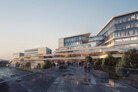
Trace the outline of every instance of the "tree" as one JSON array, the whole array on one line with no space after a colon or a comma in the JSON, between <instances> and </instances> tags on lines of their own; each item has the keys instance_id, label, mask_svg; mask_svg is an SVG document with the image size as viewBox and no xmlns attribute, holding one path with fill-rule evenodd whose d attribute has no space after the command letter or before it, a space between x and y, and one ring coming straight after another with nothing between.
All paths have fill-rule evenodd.
<instances>
[{"instance_id":1,"label":"tree","mask_svg":"<svg viewBox=\"0 0 138 92\"><path fill-rule=\"evenodd\" d=\"M37 65L37 68L41 68L41 64L39 62Z\"/></svg>"},{"instance_id":2,"label":"tree","mask_svg":"<svg viewBox=\"0 0 138 92\"><path fill-rule=\"evenodd\" d=\"M107 54L109 55L103 59L102 62L102 66L116 66L117 62L117 61L111 54Z\"/></svg>"},{"instance_id":3,"label":"tree","mask_svg":"<svg viewBox=\"0 0 138 92\"><path fill-rule=\"evenodd\" d=\"M15 66L18 67L20 66L20 63L18 62L16 62Z\"/></svg>"},{"instance_id":4,"label":"tree","mask_svg":"<svg viewBox=\"0 0 138 92\"><path fill-rule=\"evenodd\" d=\"M44 62L44 63L42 67L42 69L51 68L52 67L52 63L48 60L47 60L45 61Z\"/></svg>"},{"instance_id":5,"label":"tree","mask_svg":"<svg viewBox=\"0 0 138 92\"><path fill-rule=\"evenodd\" d=\"M91 62L89 63L93 64L93 60L91 56L86 56L85 58L85 62Z\"/></svg>"},{"instance_id":6,"label":"tree","mask_svg":"<svg viewBox=\"0 0 138 92\"><path fill-rule=\"evenodd\" d=\"M102 69L103 71L108 73L111 78L119 79L118 78L118 77L115 72L115 67L118 61L117 60L117 59L112 56L113 55L109 53L107 57L105 57L102 61Z\"/></svg>"},{"instance_id":7,"label":"tree","mask_svg":"<svg viewBox=\"0 0 138 92\"><path fill-rule=\"evenodd\" d=\"M100 69L101 68L102 60L103 59L98 58L94 63L94 69Z\"/></svg>"},{"instance_id":8,"label":"tree","mask_svg":"<svg viewBox=\"0 0 138 92\"><path fill-rule=\"evenodd\" d=\"M31 63L30 62L26 62L25 67L31 67Z\"/></svg>"},{"instance_id":9,"label":"tree","mask_svg":"<svg viewBox=\"0 0 138 92\"><path fill-rule=\"evenodd\" d=\"M47 67L46 63L45 65L44 63L42 66L42 69L46 69Z\"/></svg>"},{"instance_id":10,"label":"tree","mask_svg":"<svg viewBox=\"0 0 138 92\"><path fill-rule=\"evenodd\" d=\"M127 68L138 68L138 54L136 50L137 49L131 49L129 50L124 52L121 59L116 66L116 73L121 76L127 76L125 77L129 76L130 72L131 71Z\"/></svg>"},{"instance_id":11,"label":"tree","mask_svg":"<svg viewBox=\"0 0 138 92\"><path fill-rule=\"evenodd\" d=\"M137 49L131 49L123 53L123 55L120 62L122 62L121 65L122 67L129 68L138 68L138 54L136 50Z\"/></svg>"},{"instance_id":12,"label":"tree","mask_svg":"<svg viewBox=\"0 0 138 92\"><path fill-rule=\"evenodd\" d=\"M0 67L6 67L6 64L8 64L8 62L4 61L0 61Z\"/></svg>"},{"instance_id":13,"label":"tree","mask_svg":"<svg viewBox=\"0 0 138 92\"><path fill-rule=\"evenodd\" d=\"M61 63L60 59L59 61L58 59L57 64L60 65Z\"/></svg>"}]
</instances>

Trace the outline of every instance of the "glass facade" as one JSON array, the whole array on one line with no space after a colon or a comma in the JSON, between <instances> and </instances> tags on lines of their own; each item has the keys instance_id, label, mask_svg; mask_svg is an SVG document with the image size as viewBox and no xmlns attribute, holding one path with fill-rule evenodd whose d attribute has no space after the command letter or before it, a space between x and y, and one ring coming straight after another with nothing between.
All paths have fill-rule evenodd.
<instances>
[{"instance_id":1,"label":"glass facade","mask_svg":"<svg viewBox=\"0 0 138 92\"><path fill-rule=\"evenodd\" d=\"M31 50L27 50L25 51L25 55L28 55L33 54L31 55L35 54L38 54L38 49L35 49Z\"/></svg>"},{"instance_id":2,"label":"glass facade","mask_svg":"<svg viewBox=\"0 0 138 92\"><path fill-rule=\"evenodd\" d=\"M94 42L99 41L104 39L104 36L100 35L101 36L97 36L91 37L89 38L89 42Z\"/></svg>"},{"instance_id":3,"label":"glass facade","mask_svg":"<svg viewBox=\"0 0 138 92\"><path fill-rule=\"evenodd\" d=\"M13 56L13 58L19 58L25 55L23 54L25 53L14 53Z\"/></svg>"},{"instance_id":4,"label":"glass facade","mask_svg":"<svg viewBox=\"0 0 138 92\"><path fill-rule=\"evenodd\" d=\"M137 35L138 33L138 13L134 13L136 14L132 14L120 17L115 19L116 23L115 27L116 25L116 32L114 34L115 38L119 37L123 37L128 36Z\"/></svg>"},{"instance_id":5,"label":"glass facade","mask_svg":"<svg viewBox=\"0 0 138 92\"><path fill-rule=\"evenodd\" d=\"M120 42L133 41L138 40L138 37L128 37L130 38L126 38L116 39L115 42Z\"/></svg>"},{"instance_id":6,"label":"glass facade","mask_svg":"<svg viewBox=\"0 0 138 92\"><path fill-rule=\"evenodd\" d=\"M82 44L82 36L77 36L75 37L65 38L64 41L64 46L73 46Z\"/></svg>"},{"instance_id":7,"label":"glass facade","mask_svg":"<svg viewBox=\"0 0 138 92\"><path fill-rule=\"evenodd\" d=\"M126 44L114 46L117 48L138 48L138 43L133 43L135 44Z\"/></svg>"},{"instance_id":8,"label":"glass facade","mask_svg":"<svg viewBox=\"0 0 138 92\"><path fill-rule=\"evenodd\" d=\"M99 35L104 35L105 37L104 41L100 41L96 44L99 45L106 45L108 44L112 42L115 42L128 41L138 40L137 38L138 32L138 12L134 12L136 13L132 13L124 15L118 16L113 18L113 20L111 20L111 22L107 25L106 26ZM109 40L114 40L115 38L119 38L121 39L117 39L114 41L110 41ZM123 38L121 37L125 37L125 38ZM133 37L130 36L135 36ZM126 38L127 37L128 37L130 38ZM107 42L109 41L109 42L109 43Z\"/></svg>"}]
</instances>

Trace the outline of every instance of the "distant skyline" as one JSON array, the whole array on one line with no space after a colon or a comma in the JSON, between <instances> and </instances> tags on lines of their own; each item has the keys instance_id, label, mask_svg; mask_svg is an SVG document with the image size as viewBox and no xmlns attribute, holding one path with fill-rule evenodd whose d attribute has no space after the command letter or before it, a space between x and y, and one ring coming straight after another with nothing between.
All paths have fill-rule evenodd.
<instances>
[{"instance_id":1,"label":"distant skyline","mask_svg":"<svg viewBox=\"0 0 138 92\"><path fill-rule=\"evenodd\" d=\"M138 10L138 0L0 0L0 54L0 59L11 59L13 53L19 52L23 52L26 49L36 48L40 47L44 47L46 46L50 48L54 51L58 46L58 38L62 38L68 36L69 36L86 33L90 32L94 35L96 35L109 20L114 16Z\"/></svg>"}]
</instances>

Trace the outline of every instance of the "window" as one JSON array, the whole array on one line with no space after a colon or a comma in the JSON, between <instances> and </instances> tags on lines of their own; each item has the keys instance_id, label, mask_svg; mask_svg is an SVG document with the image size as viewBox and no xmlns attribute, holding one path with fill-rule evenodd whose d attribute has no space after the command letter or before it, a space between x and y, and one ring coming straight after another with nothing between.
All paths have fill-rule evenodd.
<instances>
[{"instance_id":1,"label":"window","mask_svg":"<svg viewBox=\"0 0 138 92\"><path fill-rule=\"evenodd\" d=\"M130 41L130 38L123 38L125 39L121 39L124 41Z\"/></svg>"},{"instance_id":2,"label":"window","mask_svg":"<svg viewBox=\"0 0 138 92\"><path fill-rule=\"evenodd\" d=\"M130 24L126 24L126 29L130 28Z\"/></svg>"},{"instance_id":3,"label":"window","mask_svg":"<svg viewBox=\"0 0 138 92\"><path fill-rule=\"evenodd\" d=\"M131 23L131 28L133 28L135 26L134 23Z\"/></svg>"},{"instance_id":4,"label":"window","mask_svg":"<svg viewBox=\"0 0 138 92\"><path fill-rule=\"evenodd\" d=\"M121 36L125 36L125 31L123 32L121 32Z\"/></svg>"},{"instance_id":5,"label":"window","mask_svg":"<svg viewBox=\"0 0 138 92\"><path fill-rule=\"evenodd\" d=\"M128 17L128 21L130 21L130 17Z\"/></svg>"},{"instance_id":6,"label":"window","mask_svg":"<svg viewBox=\"0 0 138 92\"><path fill-rule=\"evenodd\" d=\"M127 17L123 18L123 22L126 22L126 18Z\"/></svg>"},{"instance_id":7,"label":"window","mask_svg":"<svg viewBox=\"0 0 138 92\"><path fill-rule=\"evenodd\" d=\"M118 37L118 35L116 31L114 34L115 37Z\"/></svg>"},{"instance_id":8,"label":"window","mask_svg":"<svg viewBox=\"0 0 138 92\"><path fill-rule=\"evenodd\" d=\"M131 20L135 20L135 15L131 15Z\"/></svg>"},{"instance_id":9,"label":"window","mask_svg":"<svg viewBox=\"0 0 138 92\"><path fill-rule=\"evenodd\" d=\"M138 13L136 16L136 20L138 20Z\"/></svg>"},{"instance_id":10,"label":"window","mask_svg":"<svg viewBox=\"0 0 138 92\"><path fill-rule=\"evenodd\" d=\"M138 29L135 29L135 35L137 35L138 33Z\"/></svg>"},{"instance_id":11,"label":"window","mask_svg":"<svg viewBox=\"0 0 138 92\"><path fill-rule=\"evenodd\" d=\"M131 47L136 47L138 45L136 44L130 44Z\"/></svg>"},{"instance_id":12,"label":"window","mask_svg":"<svg viewBox=\"0 0 138 92\"><path fill-rule=\"evenodd\" d=\"M118 24L118 20L116 20L115 23Z\"/></svg>"},{"instance_id":13,"label":"window","mask_svg":"<svg viewBox=\"0 0 138 92\"><path fill-rule=\"evenodd\" d=\"M135 27L138 27L138 22L135 22Z\"/></svg>"},{"instance_id":14,"label":"window","mask_svg":"<svg viewBox=\"0 0 138 92\"><path fill-rule=\"evenodd\" d=\"M138 37L131 37L131 40L137 40L138 38Z\"/></svg>"},{"instance_id":15,"label":"window","mask_svg":"<svg viewBox=\"0 0 138 92\"><path fill-rule=\"evenodd\" d=\"M133 35L133 30L130 30L129 33L131 35Z\"/></svg>"},{"instance_id":16,"label":"window","mask_svg":"<svg viewBox=\"0 0 138 92\"><path fill-rule=\"evenodd\" d=\"M119 31L118 33L118 37L121 37L121 35Z\"/></svg>"},{"instance_id":17,"label":"window","mask_svg":"<svg viewBox=\"0 0 138 92\"><path fill-rule=\"evenodd\" d=\"M123 40L121 39L116 39L115 42L121 42Z\"/></svg>"}]
</instances>

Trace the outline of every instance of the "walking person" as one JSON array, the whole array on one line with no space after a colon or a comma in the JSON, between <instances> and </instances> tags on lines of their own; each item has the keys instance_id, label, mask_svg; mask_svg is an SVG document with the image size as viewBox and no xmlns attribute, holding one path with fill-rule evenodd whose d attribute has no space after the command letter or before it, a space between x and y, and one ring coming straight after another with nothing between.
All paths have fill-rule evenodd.
<instances>
[{"instance_id":1,"label":"walking person","mask_svg":"<svg viewBox=\"0 0 138 92\"><path fill-rule=\"evenodd\" d=\"M85 73L86 71L87 73L87 62L84 62L83 65Z\"/></svg>"},{"instance_id":2,"label":"walking person","mask_svg":"<svg viewBox=\"0 0 138 92\"><path fill-rule=\"evenodd\" d=\"M91 68L91 63L89 61L87 64L88 72L90 72Z\"/></svg>"}]
</instances>

